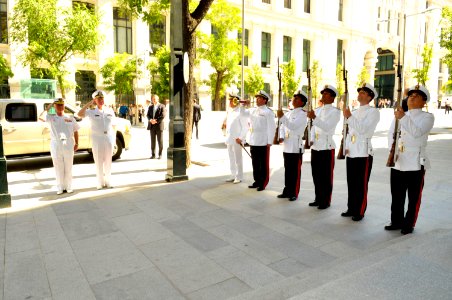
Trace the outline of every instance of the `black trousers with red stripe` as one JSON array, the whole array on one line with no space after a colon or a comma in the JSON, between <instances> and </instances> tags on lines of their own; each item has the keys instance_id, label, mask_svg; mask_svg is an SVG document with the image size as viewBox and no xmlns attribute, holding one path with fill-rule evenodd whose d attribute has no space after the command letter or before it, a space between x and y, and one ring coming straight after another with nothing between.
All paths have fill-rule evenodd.
<instances>
[{"instance_id":1,"label":"black trousers with red stripe","mask_svg":"<svg viewBox=\"0 0 452 300\"><path fill-rule=\"evenodd\" d=\"M367 207L367 200L368 184L371 173L372 166L373 160L373 156L366 157L361 157L353 158L347 157L346 160L347 186L348 184L348 211L354 216L359 216L363 217Z\"/></svg>"},{"instance_id":2,"label":"black trousers with red stripe","mask_svg":"<svg viewBox=\"0 0 452 300\"><path fill-rule=\"evenodd\" d=\"M390 178L392 199L391 210L391 224L405 228L414 228L417 218L421 202L422 194L424 183L425 170L424 169L417 171L400 171L392 168ZM408 208L406 214L404 214L405 199L408 191Z\"/></svg>"},{"instance_id":3,"label":"black trousers with red stripe","mask_svg":"<svg viewBox=\"0 0 452 300\"><path fill-rule=\"evenodd\" d=\"M252 159L253 172L254 184L255 186L264 188L267 186L269 179L269 162L270 146L250 146L250 151Z\"/></svg>"},{"instance_id":4,"label":"black trousers with red stripe","mask_svg":"<svg viewBox=\"0 0 452 300\"><path fill-rule=\"evenodd\" d=\"M294 197L292 196L298 197L299 192L300 188L301 172L302 161L303 155L302 153L285 153L284 151L283 156L284 160L285 176L285 187L282 193L288 197Z\"/></svg>"},{"instance_id":5,"label":"black trousers with red stripe","mask_svg":"<svg viewBox=\"0 0 452 300\"><path fill-rule=\"evenodd\" d=\"M333 180L335 161L335 149L327 150L321 150L319 151L311 149L311 162L312 174L315 190L315 201L321 206L327 206L331 204L332 193L333 185Z\"/></svg>"}]
</instances>

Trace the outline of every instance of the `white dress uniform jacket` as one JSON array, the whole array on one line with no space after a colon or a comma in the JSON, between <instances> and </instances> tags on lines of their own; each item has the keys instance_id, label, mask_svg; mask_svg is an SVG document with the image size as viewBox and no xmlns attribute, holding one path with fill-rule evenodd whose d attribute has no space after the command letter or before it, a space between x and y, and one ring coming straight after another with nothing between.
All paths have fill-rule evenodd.
<instances>
[{"instance_id":1,"label":"white dress uniform jacket","mask_svg":"<svg viewBox=\"0 0 452 300\"><path fill-rule=\"evenodd\" d=\"M286 113L280 119L280 124L283 126L280 126L280 138L284 138L284 147L283 152L288 153L300 153L300 148L302 153L304 153L304 147L302 137L303 137L307 122L307 113L301 108L296 108Z\"/></svg>"},{"instance_id":2,"label":"white dress uniform jacket","mask_svg":"<svg viewBox=\"0 0 452 300\"><path fill-rule=\"evenodd\" d=\"M249 119L249 132L250 132L247 142L252 146L265 146L273 143L273 140L276 128L275 121L275 116L272 110L269 109L266 105L262 105L262 106L254 108L244 112L243 114L247 115Z\"/></svg>"},{"instance_id":3,"label":"white dress uniform jacket","mask_svg":"<svg viewBox=\"0 0 452 300\"><path fill-rule=\"evenodd\" d=\"M421 164L426 169L430 168L429 160L426 154L426 147L429 133L433 127L434 123L434 117L432 113L425 112L420 109L412 109L405 113L405 116L399 120L400 135L398 141L398 149L396 149L397 157L394 168L401 171L416 171L421 169ZM389 147L392 146L395 120L394 119L388 133L388 139Z\"/></svg>"},{"instance_id":4,"label":"white dress uniform jacket","mask_svg":"<svg viewBox=\"0 0 452 300\"><path fill-rule=\"evenodd\" d=\"M352 112L352 116L347 119L349 130L349 132L346 138L346 143L345 147L347 156L352 158L359 157L368 157L368 155L373 155L373 150L371 140L377 125L380 119L380 113L377 109L368 105L365 105Z\"/></svg>"},{"instance_id":5,"label":"white dress uniform jacket","mask_svg":"<svg viewBox=\"0 0 452 300\"><path fill-rule=\"evenodd\" d=\"M336 145L333 139L336 127L340 119L341 112L338 108L334 107L330 104L327 104L321 107L320 107L315 110L316 117L312 123L313 125L311 129L311 142L313 142L311 149L319 151L324 150L328 150L335 149Z\"/></svg>"},{"instance_id":6,"label":"white dress uniform jacket","mask_svg":"<svg viewBox=\"0 0 452 300\"><path fill-rule=\"evenodd\" d=\"M74 147L75 143L74 136L74 132L79 130L80 126L76 121L73 116L62 115L62 116L46 114L46 122L50 124L50 136L51 140L50 149L56 175L57 188L59 192L72 189L72 169L74 153Z\"/></svg>"},{"instance_id":7,"label":"white dress uniform jacket","mask_svg":"<svg viewBox=\"0 0 452 300\"><path fill-rule=\"evenodd\" d=\"M229 145L236 144L236 138L240 138L244 142L246 138L246 135L249 129L248 125L248 121L245 115L240 112L245 108L238 106L229 111L226 118L226 131L225 144Z\"/></svg>"}]
</instances>

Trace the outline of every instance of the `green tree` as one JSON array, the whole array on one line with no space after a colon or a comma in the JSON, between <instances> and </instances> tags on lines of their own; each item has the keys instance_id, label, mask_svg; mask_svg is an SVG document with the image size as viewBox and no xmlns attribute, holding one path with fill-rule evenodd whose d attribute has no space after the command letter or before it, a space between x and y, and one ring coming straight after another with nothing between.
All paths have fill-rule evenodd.
<instances>
[{"instance_id":1,"label":"green tree","mask_svg":"<svg viewBox=\"0 0 452 300\"><path fill-rule=\"evenodd\" d=\"M152 80L152 87L153 93L159 95L160 99L165 99L170 97L170 76L169 72L170 60L171 59L170 54L171 54L169 48L165 46L161 46L155 53L156 61L149 62L148 68L150 72Z\"/></svg>"},{"instance_id":2,"label":"green tree","mask_svg":"<svg viewBox=\"0 0 452 300\"><path fill-rule=\"evenodd\" d=\"M189 167L191 160L190 156L192 129L193 111L193 102L190 100L194 98L194 81L193 70L195 61L196 45L196 29L206 15L214 0L204 0L194 1L191 6L189 0L182 0L183 13L181 17L183 23L184 33L184 45L183 50L188 52L189 60L189 80L184 91L184 111L185 139L184 143L186 151L186 166ZM117 0L117 2L122 8L126 9L136 17L141 18L149 24L151 24L160 19L162 14L168 14L170 6L170 0Z\"/></svg>"},{"instance_id":3,"label":"green tree","mask_svg":"<svg viewBox=\"0 0 452 300\"><path fill-rule=\"evenodd\" d=\"M441 47L448 51L442 59L445 64L448 65L449 70L452 70L452 7L444 7L442 10L442 26L440 44ZM449 72L449 79L452 79L452 72Z\"/></svg>"},{"instance_id":4,"label":"green tree","mask_svg":"<svg viewBox=\"0 0 452 300\"><path fill-rule=\"evenodd\" d=\"M425 86L429 78L428 75L429 70L431 65L433 52L433 48L431 44L425 44L424 47L422 54L422 68L417 69L413 69L414 76L413 77L417 79L418 83L419 83L424 86Z\"/></svg>"},{"instance_id":5,"label":"green tree","mask_svg":"<svg viewBox=\"0 0 452 300\"><path fill-rule=\"evenodd\" d=\"M198 33L201 48L198 48L199 57L210 62L212 67L215 71L210 77L210 85L214 102L214 110L220 110L222 98L224 96L226 87L230 84L239 73L239 65L241 58L241 45L238 40L229 38L228 34L232 31L241 29L240 24L240 10L236 7L230 5L224 0L217 0L212 6L209 12L206 16L206 20L209 20L216 31L209 35L202 33Z\"/></svg>"},{"instance_id":6,"label":"green tree","mask_svg":"<svg viewBox=\"0 0 452 300\"><path fill-rule=\"evenodd\" d=\"M63 97L65 97L65 89L70 85L63 79L67 73L66 62L75 55L81 55L86 56L94 52L101 39L98 29L99 19L95 12L84 5L75 2L72 7L67 8L59 7L56 0L18 0L15 5L11 19L11 38L13 42L26 45L23 54L18 57L24 65L28 65L32 68L37 68L43 66L48 68L53 77L57 79Z\"/></svg>"},{"instance_id":7,"label":"green tree","mask_svg":"<svg viewBox=\"0 0 452 300\"><path fill-rule=\"evenodd\" d=\"M321 88L319 89L322 80L322 69L319 65L319 62L316 60L314 60L311 67L311 84L312 94L314 99L317 100L318 96L320 92Z\"/></svg>"},{"instance_id":8,"label":"green tree","mask_svg":"<svg viewBox=\"0 0 452 300\"><path fill-rule=\"evenodd\" d=\"M301 80L301 76L296 77L295 75L296 71L296 67L295 62L292 58L288 63L289 64L283 64L281 68L282 68L282 90L287 97L291 97L296 91L299 87Z\"/></svg>"},{"instance_id":9,"label":"green tree","mask_svg":"<svg viewBox=\"0 0 452 300\"><path fill-rule=\"evenodd\" d=\"M0 55L0 79L12 77L14 76L10 67L7 61L3 56L4 55Z\"/></svg>"},{"instance_id":10,"label":"green tree","mask_svg":"<svg viewBox=\"0 0 452 300\"><path fill-rule=\"evenodd\" d=\"M358 78L356 84L356 88L358 88L362 86L362 85L366 83L370 83L370 75L367 68L364 66L363 66L359 74L358 73Z\"/></svg>"},{"instance_id":11,"label":"green tree","mask_svg":"<svg viewBox=\"0 0 452 300\"><path fill-rule=\"evenodd\" d=\"M258 66L260 65L254 64L251 68L246 70L244 84L248 95L252 98L259 90L263 89L264 85L264 79L262 73L262 69Z\"/></svg>"},{"instance_id":12,"label":"green tree","mask_svg":"<svg viewBox=\"0 0 452 300\"><path fill-rule=\"evenodd\" d=\"M342 95L344 93L345 89L345 83L343 79L343 68L342 64L338 64L336 68L336 87L338 91L339 95L338 96Z\"/></svg>"},{"instance_id":13,"label":"green tree","mask_svg":"<svg viewBox=\"0 0 452 300\"><path fill-rule=\"evenodd\" d=\"M133 85L134 81L140 73L138 67L138 66L142 64L142 60L138 59L134 56L124 53L120 54L116 53L113 57L109 58L102 68L101 67L100 72L103 78L106 90L111 91L115 91L116 96L119 96L119 103L121 103L123 94L124 95L133 93L134 89Z\"/></svg>"}]
</instances>

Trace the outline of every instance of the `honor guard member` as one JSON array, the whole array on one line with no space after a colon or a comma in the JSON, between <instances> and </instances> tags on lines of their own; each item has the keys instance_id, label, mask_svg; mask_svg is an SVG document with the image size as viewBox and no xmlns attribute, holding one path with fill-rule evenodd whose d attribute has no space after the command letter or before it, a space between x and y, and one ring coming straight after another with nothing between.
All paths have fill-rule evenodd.
<instances>
[{"instance_id":1,"label":"honor guard member","mask_svg":"<svg viewBox=\"0 0 452 300\"><path fill-rule=\"evenodd\" d=\"M333 186L333 180L335 161L335 151L336 145L333 139L336 127L340 119L340 110L332 105L338 93L337 89L331 85L326 85L321 92L321 101L324 105L314 110L308 111L308 118L312 119L311 138L311 164L313 181L315 189L315 198L314 202L309 203L309 206L317 206L318 209L325 209L329 207L331 203Z\"/></svg>"},{"instance_id":2,"label":"honor guard member","mask_svg":"<svg viewBox=\"0 0 452 300\"><path fill-rule=\"evenodd\" d=\"M245 141L246 135L248 131L248 125L247 118L239 111L243 108L239 105L241 100L240 96L233 94L229 95L229 103L230 109L227 114L224 124L225 128L225 143L227 147L229 157L231 176L232 177L225 182L232 182L236 184L240 183L243 179L243 169L242 146Z\"/></svg>"},{"instance_id":3,"label":"honor guard member","mask_svg":"<svg viewBox=\"0 0 452 300\"><path fill-rule=\"evenodd\" d=\"M367 205L367 201L368 183L371 172L373 160L373 150L371 140L380 118L379 110L369 105L370 101L377 97L377 92L371 84L366 83L357 89L358 93L358 101L361 107L351 113L349 108L344 109L343 114L347 121L349 131L346 137L345 144L347 181L348 189L348 209L340 215L344 217L351 216L353 221L360 221L364 216Z\"/></svg>"},{"instance_id":4,"label":"honor guard member","mask_svg":"<svg viewBox=\"0 0 452 300\"><path fill-rule=\"evenodd\" d=\"M248 144L250 145L250 149L252 160L254 182L248 188L257 188L257 191L261 191L265 189L268 183L270 170L269 169L270 147L272 145L276 127L273 111L268 108L267 104L270 99L269 95L264 91L261 90L255 95L257 107L243 112L248 117L249 125L249 129Z\"/></svg>"},{"instance_id":5,"label":"honor guard member","mask_svg":"<svg viewBox=\"0 0 452 300\"><path fill-rule=\"evenodd\" d=\"M115 122L115 115L112 109L104 105L105 91L97 90L92 94L93 100L87 103L77 114L82 118L88 116L90 120L91 128L92 151L94 160L96 167L97 189L108 188L112 188L110 178L111 180L111 170L113 150L116 138L116 133L114 128ZM87 108L92 105L97 105L94 109L87 110Z\"/></svg>"},{"instance_id":6,"label":"honor guard member","mask_svg":"<svg viewBox=\"0 0 452 300\"><path fill-rule=\"evenodd\" d=\"M50 126L50 149L52 160L55 170L56 175L57 193L59 195L65 191L68 193L72 193L72 170L74 153L78 148L78 131L80 127L73 116L64 114L65 107L64 98L57 98L53 103L49 104L46 110L41 113L40 120L47 122ZM55 107L56 114L48 114L48 111L53 107ZM41 117L45 113L47 113L45 119Z\"/></svg>"},{"instance_id":7,"label":"honor guard member","mask_svg":"<svg viewBox=\"0 0 452 300\"><path fill-rule=\"evenodd\" d=\"M301 171L303 152L304 152L303 137L307 122L307 117L306 112L301 108L307 104L307 94L300 90L293 95L292 104L294 109L284 114L281 109L277 111L277 115L280 120L280 141L283 140L283 153L285 173L285 186L282 193L276 197L280 198L288 198L290 202L297 200L300 188Z\"/></svg>"},{"instance_id":8,"label":"honor guard member","mask_svg":"<svg viewBox=\"0 0 452 300\"><path fill-rule=\"evenodd\" d=\"M401 230L402 235L412 233L415 226L419 211L424 184L425 170L431 167L426 154L426 148L429 133L433 127L434 123L434 118L433 114L421 110L430 99L430 95L427 89L422 86L417 85L409 89L408 94L408 111L404 112L400 106L395 112L395 116L399 121L399 129L398 150L396 158L395 165L391 170L390 179L392 200L391 209L391 223L384 228L387 230ZM388 138L389 146L393 144L394 120L388 133ZM404 216L405 199L408 191L408 209Z\"/></svg>"}]
</instances>

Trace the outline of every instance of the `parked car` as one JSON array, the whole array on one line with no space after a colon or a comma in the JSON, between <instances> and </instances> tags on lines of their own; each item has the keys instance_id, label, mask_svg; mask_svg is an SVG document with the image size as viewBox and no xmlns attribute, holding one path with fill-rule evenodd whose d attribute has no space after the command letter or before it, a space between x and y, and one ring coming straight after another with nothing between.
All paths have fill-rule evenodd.
<instances>
[{"instance_id":1,"label":"parked car","mask_svg":"<svg viewBox=\"0 0 452 300\"><path fill-rule=\"evenodd\" d=\"M0 99L0 122L2 126L3 136L4 155L8 157L46 154L50 152L50 131L49 124L39 120L39 116L52 100L46 99ZM118 118L116 128L116 144L113 151L113 160L119 159L123 150L129 148L131 135L130 130L131 126L130 121ZM77 114L78 110L68 104L65 107L65 113L74 116L80 126L78 145L79 151L86 151L91 152L90 123L88 118L80 119Z\"/></svg>"}]
</instances>

